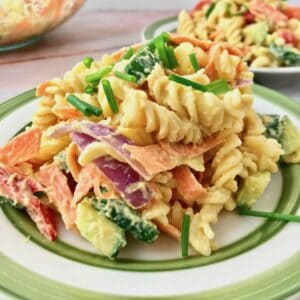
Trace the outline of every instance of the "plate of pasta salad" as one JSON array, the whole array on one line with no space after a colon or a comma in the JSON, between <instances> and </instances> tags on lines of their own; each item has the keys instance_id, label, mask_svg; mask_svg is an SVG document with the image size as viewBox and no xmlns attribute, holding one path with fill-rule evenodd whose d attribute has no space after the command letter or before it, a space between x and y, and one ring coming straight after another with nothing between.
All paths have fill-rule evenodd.
<instances>
[{"instance_id":1,"label":"plate of pasta salad","mask_svg":"<svg viewBox=\"0 0 300 300\"><path fill-rule=\"evenodd\" d=\"M278 0L265 0L261 1L255 0L248 1L238 0L223 0L219 1L205 0L199 0L192 11L183 10L175 17L160 20L145 28L143 35L143 39L151 39L156 35L164 31L171 31L191 37L204 40L209 39L213 41L220 41L227 42L238 48L243 52L243 56L253 72L257 75L257 79L262 79L263 82L275 80L280 84L280 80L285 80L280 76L284 75L287 78L292 79L295 74L300 74L300 7L290 6L284 1Z\"/></svg>"},{"instance_id":2,"label":"plate of pasta salad","mask_svg":"<svg viewBox=\"0 0 300 300\"><path fill-rule=\"evenodd\" d=\"M123 48L117 52L103 56L99 61L87 56L61 77L50 79L38 85L36 89L24 93L0 105L0 225L2 234L0 246L0 293L14 299L173 299L252 299L256 296L260 299L288 297L300 291L299 254L299 222L300 126L300 106L282 95L253 83L253 75L243 58L243 51L226 43L206 41L183 35L164 32L152 40Z\"/></svg>"}]
</instances>

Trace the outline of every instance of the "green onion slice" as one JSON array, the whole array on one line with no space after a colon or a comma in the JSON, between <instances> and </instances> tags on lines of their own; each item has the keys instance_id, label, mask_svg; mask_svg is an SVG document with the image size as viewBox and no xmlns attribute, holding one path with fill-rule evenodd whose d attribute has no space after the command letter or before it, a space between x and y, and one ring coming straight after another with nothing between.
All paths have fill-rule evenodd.
<instances>
[{"instance_id":1,"label":"green onion slice","mask_svg":"<svg viewBox=\"0 0 300 300\"><path fill-rule=\"evenodd\" d=\"M122 59L130 59L134 54L134 50L131 46L124 54L122 57Z\"/></svg>"},{"instance_id":2,"label":"green onion slice","mask_svg":"<svg viewBox=\"0 0 300 300\"><path fill-rule=\"evenodd\" d=\"M172 46L168 46L167 48L166 46L166 51L167 55L170 68L171 69L173 69L179 66L179 63L178 62L175 54L174 49Z\"/></svg>"},{"instance_id":3,"label":"green onion slice","mask_svg":"<svg viewBox=\"0 0 300 300\"><path fill-rule=\"evenodd\" d=\"M72 95L68 95L67 100L69 103L75 107L80 111L86 116L88 117L93 115L98 116L100 116L102 112L100 109L82 100L76 96L71 94Z\"/></svg>"},{"instance_id":4,"label":"green onion slice","mask_svg":"<svg viewBox=\"0 0 300 300\"><path fill-rule=\"evenodd\" d=\"M164 66L165 67L170 69L169 62L167 54L166 49L163 38L159 38L155 40L155 48L157 49L160 59L162 62Z\"/></svg>"},{"instance_id":5,"label":"green onion slice","mask_svg":"<svg viewBox=\"0 0 300 300\"><path fill-rule=\"evenodd\" d=\"M205 14L205 17L208 18L209 18L209 17L214 9L215 9L216 3L214 2L212 3L211 4L208 8Z\"/></svg>"},{"instance_id":6,"label":"green onion slice","mask_svg":"<svg viewBox=\"0 0 300 300\"><path fill-rule=\"evenodd\" d=\"M115 71L114 75L119 78L126 81L134 83L137 83L137 79L136 76L124 73L117 71Z\"/></svg>"},{"instance_id":7,"label":"green onion slice","mask_svg":"<svg viewBox=\"0 0 300 300\"><path fill-rule=\"evenodd\" d=\"M164 41L162 42L169 42L170 38L169 34L166 32L164 32L162 33L156 37L149 41L150 42L146 44L146 48L147 47L152 51L154 51L156 48L155 44L156 40L161 39Z\"/></svg>"},{"instance_id":8,"label":"green onion slice","mask_svg":"<svg viewBox=\"0 0 300 300\"><path fill-rule=\"evenodd\" d=\"M86 75L85 80L89 83L94 84L94 85L99 83L101 79L112 71L112 66L108 66L94 73Z\"/></svg>"},{"instance_id":9,"label":"green onion slice","mask_svg":"<svg viewBox=\"0 0 300 300\"><path fill-rule=\"evenodd\" d=\"M93 94L97 91L97 87L93 85L87 85L84 90L85 93L89 94Z\"/></svg>"},{"instance_id":10,"label":"green onion slice","mask_svg":"<svg viewBox=\"0 0 300 300\"><path fill-rule=\"evenodd\" d=\"M196 57L195 53L193 53L189 55L189 58L195 72L197 72L200 68L199 64Z\"/></svg>"},{"instance_id":11,"label":"green onion slice","mask_svg":"<svg viewBox=\"0 0 300 300\"><path fill-rule=\"evenodd\" d=\"M226 81L222 79L214 81L207 85L202 85L200 84L183 77L175 74L171 74L169 77L169 80L173 81L180 84L187 86L190 86L196 90L198 90L204 92L210 92L216 94L222 94L226 92L231 90Z\"/></svg>"},{"instance_id":12,"label":"green onion slice","mask_svg":"<svg viewBox=\"0 0 300 300\"><path fill-rule=\"evenodd\" d=\"M92 57L85 57L83 60L83 64L88 68L90 68L92 63L94 60Z\"/></svg>"},{"instance_id":13,"label":"green onion slice","mask_svg":"<svg viewBox=\"0 0 300 300\"><path fill-rule=\"evenodd\" d=\"M119 109L113 93L113 91L110 83L107 79L103 79L102 82L103 89L110 107L113 113L118 113L119 111Z\"/></svg>"},{"instance_id":14,"label":"green onion slice","mask_svg":"<svg viewBox=\"0 0 300 300\"><path fill-rule=\"evenodd\" d=\"M291 222L296 222L300 223L300 216L292 215L288 214L284 214L272 212L257 211L248 209L243 207L239 207L238 209L238 213L241 215L251 216L264 218L273 220Z\"/></svg>"},{"instance_id":15,"label":"green onion slice","mask_svg":"<svg viewBox=\"0 0 300 300\"><path fill-rule=\"evenodd\" d=\"M184 214L183 216L181 232L181 245L182 255L183 257L187 257L188 255L189 237L190 218L190 215Z\"/></svg>"}]
</instances>

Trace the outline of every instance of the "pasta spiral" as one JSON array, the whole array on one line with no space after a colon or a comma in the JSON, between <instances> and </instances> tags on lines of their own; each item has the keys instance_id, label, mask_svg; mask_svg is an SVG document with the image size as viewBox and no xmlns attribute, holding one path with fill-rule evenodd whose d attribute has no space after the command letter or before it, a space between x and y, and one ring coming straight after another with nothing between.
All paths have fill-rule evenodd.
<instances>
[{"instance_id":1,"label":"pasta spiral","mask_svg":"<svg viewBox=\"0 0 300 300\"><path fill-rule=\"evenodd\" d=\"M158 140L164 140L170 142L177 142L181 141L185 143L198 143L202 141L200 128L195 126L191 121L179 118L175 113L156 103L149 101L144 91L130 91L126 96L126 100L122 102L120 109L122 114L121 120L120 121L122 126L129 128L145 128L146 133L155 133Z\"/></svg>"},{"instance_id":2,"label":"pasta spiral","mask_svg":"<svg viewBox=\"0 0 300 300\"><path fill-rule=\"evenodd\" d=\"M179 29L180 33L190 37L194 37L195 36L194 31L194 24L192 19L188 12L184 11L183 11L179 14L178 18L179 24Z\"/></svg>"},{"instance_id":3,"label":"pasta spiral","mask_svg":"<svg viewBox=\"0 0 300 300\"><path fill-rule=\"evenodd\" d=\"M57 121L57 117L52 111L52 109L55 103L54 99L49 97L44 96L40 98L38 103L38 107L35 113L32 118L32 125L36 127L38 127L44 129L48 128L50 126L55 125Z\"/></svg>"}]
</instances>

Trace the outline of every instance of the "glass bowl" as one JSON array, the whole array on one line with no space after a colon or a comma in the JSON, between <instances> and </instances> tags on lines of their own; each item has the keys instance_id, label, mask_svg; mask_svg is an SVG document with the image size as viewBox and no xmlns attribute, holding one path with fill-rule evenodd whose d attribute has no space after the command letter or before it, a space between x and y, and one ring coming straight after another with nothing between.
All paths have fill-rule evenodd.
<instances>
[{"instance_id":1,"label":"glass bowl","mask_svg":"<svg viewBox=\"0 0 300 300\"><path fill-rule=\"evenodd\" d=\"M0 0L0 52L15 50L32 44L40 40L45 33L50 31L62 23L76 12L81 7L85 0Z\"/></svg>"}]
</instances>

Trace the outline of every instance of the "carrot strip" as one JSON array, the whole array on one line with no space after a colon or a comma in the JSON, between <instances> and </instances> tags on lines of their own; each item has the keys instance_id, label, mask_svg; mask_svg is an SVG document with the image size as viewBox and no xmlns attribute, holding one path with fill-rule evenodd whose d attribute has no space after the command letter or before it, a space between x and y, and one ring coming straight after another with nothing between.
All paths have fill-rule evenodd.
<instances>
[{"instance_id":1,"label":"carrot strip","mask_svg":"<svg viewBox=\"0 0 300 300\"><path fill-rule=\"evenodd\" d=\"M35 156L39 154L41 138L42 136L42 130L39 128L32 128L22 133L15 137L5 145L0 148L0 161L4 164L12 166L22 162L24 162L34 158Z\"/></svg>"}]
</instances>

